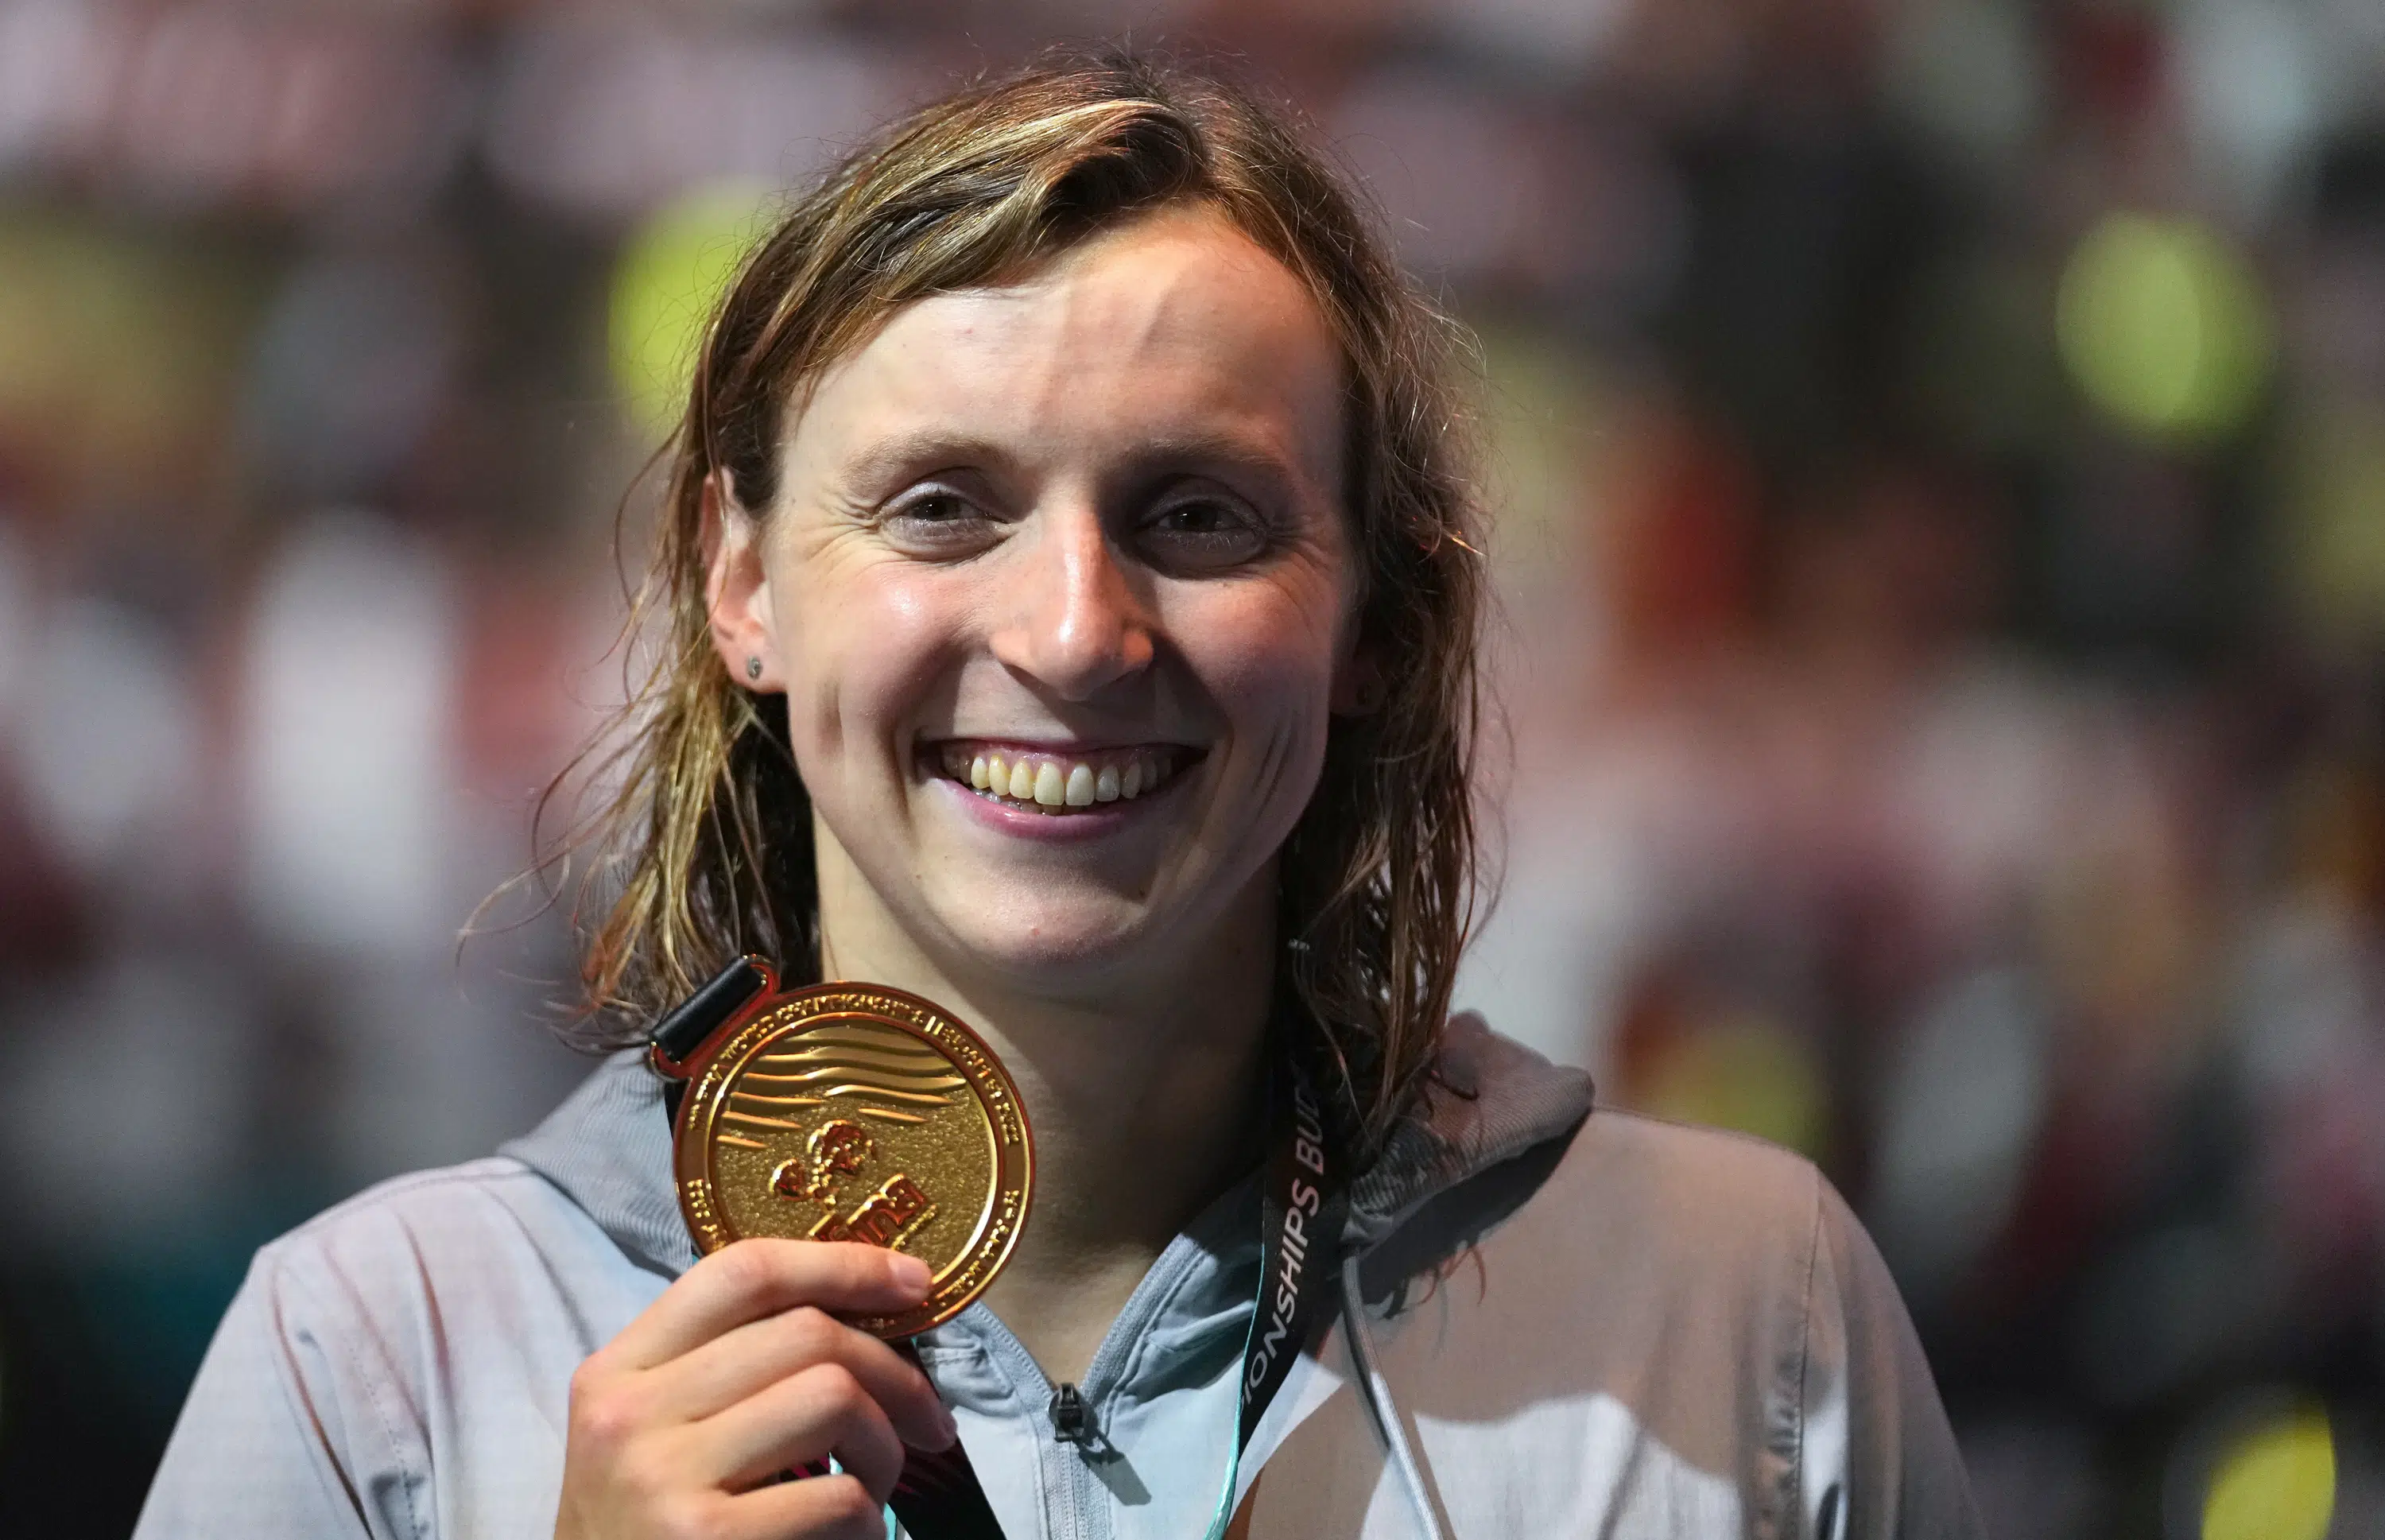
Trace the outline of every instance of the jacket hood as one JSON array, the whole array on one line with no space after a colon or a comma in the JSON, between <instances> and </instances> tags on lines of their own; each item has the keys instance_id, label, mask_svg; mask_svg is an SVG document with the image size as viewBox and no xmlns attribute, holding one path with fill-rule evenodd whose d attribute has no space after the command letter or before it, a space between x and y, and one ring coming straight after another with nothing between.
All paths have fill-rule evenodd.
<instances>
[{"instance_id":1,"label":"jacket hood","mask_svg":"<svg viewBox=\"0 0 2385 1540\"><path fill-rule=\"evenodd\" d=\"M1593 1083L1585 1070L1555 1065L1532 1049L1492 1031L1479 1014L1467 1010L1448 1021L1419 1108L1396 1125L1375 1161L1353 1184L1344 1244L1362 1250L1388 1236L1426 1203L1475 1177L1574 1130L1591 1111Z\"/></svg>"},{"instance_id":2,"label":"jacket hood","mask_svg":"<svg viewBox=\"0 0 2385 1540\"><path fill-rule=\"evenodd\" d=\"M1478 1015L1467 1011L1449 1021L1419 1108L1397 1124L1375 1160L1353 1183L1343 1242L1354 1250L1372 1248L1425 1204L1474 1177L1573 1130L1591 1110L1592 1083L1584 1071L1553 1065L1534 1051L1491 1031ZM672 1172L671 1138L663 1108L661 1082L646 1067L643 1049L614 1054L531 1133L503 1146L500 1153L519 1160L566 1193L632 1258L671 1276L685 1271L697 1258L679 1208Z\"/></svg>"}]
</instances>

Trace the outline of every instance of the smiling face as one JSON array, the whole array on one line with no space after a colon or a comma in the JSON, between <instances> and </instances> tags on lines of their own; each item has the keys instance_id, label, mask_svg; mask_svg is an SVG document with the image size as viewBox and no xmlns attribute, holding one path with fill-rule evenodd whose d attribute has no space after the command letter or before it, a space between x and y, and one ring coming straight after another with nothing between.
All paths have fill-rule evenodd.
<instances>
[{"instance_id":1,"label":"smiling face","mask_svg":"<svg viewBox=\"0 0 2385 1540\"><path fill-rule=\"evenodd\" d=\"M1275 853L1302 814L1322 767L1330 714L1359 695L1353 631L1359 587L1342 507L1343 369L1337 345L1300 281L1218 216L1180 208L1140 218L1077 245L1023 282L936 295L912 305L818 381L784 444L778 499L758 519L721 518L713 564L714 638L734 678L785 694L792 744L814 808L830 968L847 968L845 937L895 933L940 973L1068 993L1116 980L1176 978L1272 927Z\"/></svg>"}]
</instances>

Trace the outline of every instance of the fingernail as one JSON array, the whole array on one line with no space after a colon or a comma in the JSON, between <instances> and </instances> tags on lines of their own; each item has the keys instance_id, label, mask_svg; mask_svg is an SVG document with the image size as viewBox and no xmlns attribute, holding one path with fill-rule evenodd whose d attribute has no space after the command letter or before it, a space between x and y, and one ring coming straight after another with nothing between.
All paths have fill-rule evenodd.
<instances>
[{"instance_id":1,"label":"fingernail","mask_svg":"<svg viewBox=\"0 0 2385 1540\"><path fill-rule=\"evenodd\" d=\"M899 1253L890 1253L890 1266L893 1281L898 1287L923 1291L931 1280L931 1271L926 1263L918 1258Z\"/></svg>"},{"instance_id":2,"label":"fingernail","mask_svg":"<svg viewBox=\"0 0 2385 1540\"><path fill-rule=\"evenodd\" d=\"M949 1448L958 1441L958 1430L956 1421L949 1410L938 1403L939 1427L944 1440L941 1447Z\"/></svg>"}]
</instances>

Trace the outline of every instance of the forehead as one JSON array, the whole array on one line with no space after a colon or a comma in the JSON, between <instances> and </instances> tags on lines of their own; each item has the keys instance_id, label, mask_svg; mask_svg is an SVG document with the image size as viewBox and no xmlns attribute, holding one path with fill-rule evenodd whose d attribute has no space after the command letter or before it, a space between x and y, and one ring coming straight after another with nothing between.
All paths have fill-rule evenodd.
<instances>
[{"instance_id":1,"label":"forehead","mask_svg":"<svg viewBox=\"0 0 2385 1540\"><path fill-rule=\"evenodd\" d=\"M1083 241L1020 282L932 295L899 310L868 344L824 372L792 428L789 469L822 470L894 440L940 436L991 446L1030 466L1188 445L1211 445L1270 460L1329 493L1338 493L1343 372L1341 351L1302 281L1217 213L1178 208L1143 217Z\"/></svg>"}]
</instances>

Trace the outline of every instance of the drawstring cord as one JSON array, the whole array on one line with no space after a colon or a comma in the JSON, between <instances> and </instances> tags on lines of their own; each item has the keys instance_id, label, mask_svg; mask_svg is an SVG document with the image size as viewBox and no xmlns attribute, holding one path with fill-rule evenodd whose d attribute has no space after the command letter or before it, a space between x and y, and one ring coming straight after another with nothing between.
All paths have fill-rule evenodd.
<instances>
[{"instance_id":1,"label":"drawstring cord","mask_svg":"<svg viewBox=\"0 0 2385 1540\"><path fill-rule=\"evenodd\" d=\"M1364 1387L1366 1402L1379 1436L1395 1465L1425 1540L1448 1540L1426 1487L1418 1459L1408 1440L1387 1383L1378 1368L1364 1321L1364 1307L1359 1277L1360 1258L1354 1253L1342 1263L1342 1325L1354 1365Z\"/></svg>"}]
</instances>

